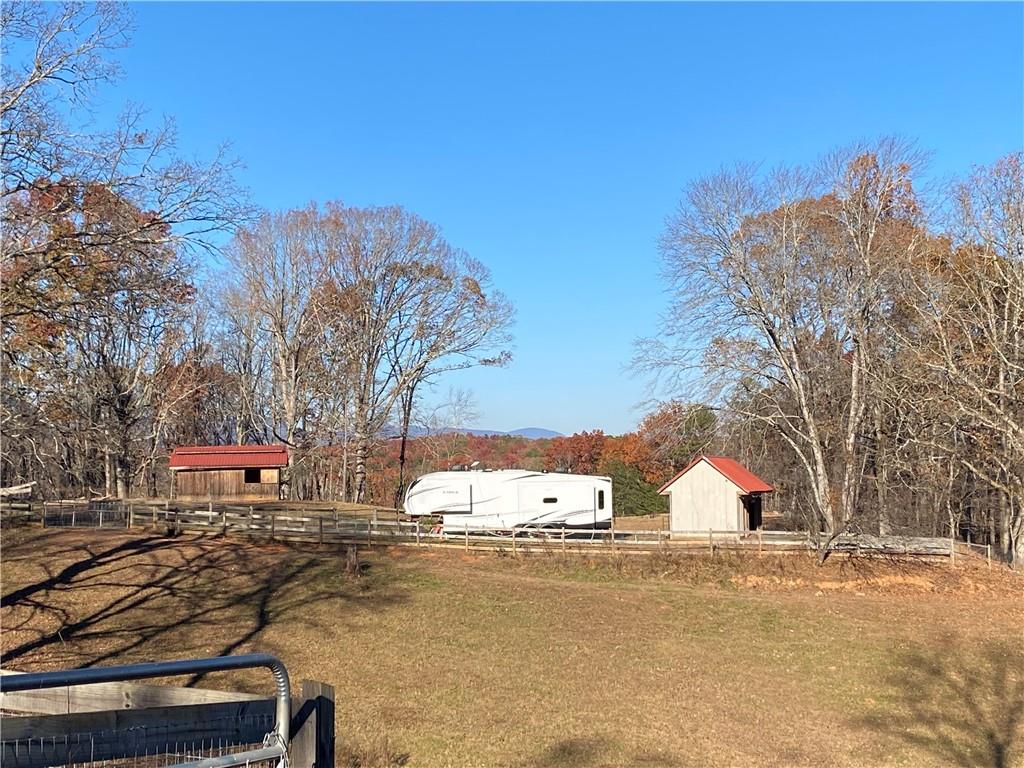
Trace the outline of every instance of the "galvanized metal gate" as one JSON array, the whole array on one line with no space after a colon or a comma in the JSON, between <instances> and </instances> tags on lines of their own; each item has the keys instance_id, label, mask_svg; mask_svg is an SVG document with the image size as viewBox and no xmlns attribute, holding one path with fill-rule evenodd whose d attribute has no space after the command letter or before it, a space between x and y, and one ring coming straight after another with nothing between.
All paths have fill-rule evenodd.
<instances>
[{"instance_id":1,"label":"galvanized metal gate","mask_svg":"<svg viewBox=\"0 0 1024 768\"><path fill-rule=\"evenodd\" d=\"M333 765L333 691L322 683L303 682L303 700L293 703L287 669L278 658L265 654L245 655L37 673L3 675L0 680L3 708L9 710L23 707L51 690L59 704L66 695L68 703L66 714L5 716L0 737L0 763L6 768L44 768L57 765L106 766L229 768L236 765L268 768L326 768ZM132 691L137 699L187 700L192 689L169 688L178 696L154 697L144 691L162 689L158 686L127 686L128 681L254 668L269 669L276 685L274 699L219 692L210 703L134 707ZM108 683L126 683L124 708L99 711L74 711L71 692L85 690L76 686L101 688ZM243 700L229 700L236 695Z\"/></svg>"}]
</instances>

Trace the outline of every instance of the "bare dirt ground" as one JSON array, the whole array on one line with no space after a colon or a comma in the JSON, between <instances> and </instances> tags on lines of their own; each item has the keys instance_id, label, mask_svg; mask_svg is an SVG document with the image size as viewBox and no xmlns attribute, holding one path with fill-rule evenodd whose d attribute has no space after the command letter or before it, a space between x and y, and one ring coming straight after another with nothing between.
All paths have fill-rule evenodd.
<instances>
[{"instance_id":1,"label":"bare dirt ground","mask_svg":"<svg viewBox=\"0 0 1024 768\"><path fill-rule=\"evenodd\" d=\"M343 552L192 536L171 538L139 532L20 530L3 532L0 643L5 668L28 670L262 650L281 655L295 679L321 679L336 686L339 765L498 766L517 768L556 766L1024 766L1024 578L984 565L841 559L818 566L806 555L728 558L650 556L613 559L520 558L405 549L361 554L359 573L346 573ZM206 686L269 691L261 675L192 680Z\"/></svg>"}]
</instances>

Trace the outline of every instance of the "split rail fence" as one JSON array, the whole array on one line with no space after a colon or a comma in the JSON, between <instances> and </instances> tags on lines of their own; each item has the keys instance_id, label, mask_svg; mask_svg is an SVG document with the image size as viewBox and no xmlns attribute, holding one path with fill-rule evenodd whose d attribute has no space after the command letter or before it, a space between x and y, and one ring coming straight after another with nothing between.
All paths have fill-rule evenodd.
<instances>
[{"instance_id":1,"label":"split rail fence","mask_svg":"<svg viewBox=\"0 0 1024 768\"><path fill-rule=\"evenodd\" d=\"M664 530L616 530L614 520L611 529L590 531L524 528L482 531L469 527L457 528L424 525L391 509L363 507L357 509L305 508L231 505L104 501L100 502L49 502L18 511L0 504L5 521L41 524L48 527L150 528L178 531L189 530L269 540L384 546L459 547L467 551L505 551L514 554L574 553L579 554L633 554L670 551L695 554L737 551L765 553L816 552L818 544L808 533L758 530L753 532L715 531L681 533ZM979 545L954 539L907 536L882 536L850 533L842 535L831 545L834 552L869 555L940 557L955 563L958 558L984 558L989 564L998 557L990 545Z\"/></svg>"}]
</instances>

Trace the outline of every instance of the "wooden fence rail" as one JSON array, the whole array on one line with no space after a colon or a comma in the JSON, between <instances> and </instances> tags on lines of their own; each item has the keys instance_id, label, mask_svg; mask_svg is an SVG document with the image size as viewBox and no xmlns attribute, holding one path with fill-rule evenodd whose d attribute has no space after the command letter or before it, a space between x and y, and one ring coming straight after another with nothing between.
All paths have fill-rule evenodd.
<instances>
[{"instance_id":1,"label":"wooden fence rail","mask_svg":"<svg viewBox=\"0 0 1024 768\"><path fill-rule=\"evenodd\" d=\"M157 526L177 530L194 530L271 540L316 542L320 544L350 544L441 547L460 547L467 551L511 550L513 554L571 553L627 554L669 551L713 554L734 551L756 551L761 554L814 551L818 545L808 533L780 531L714 531L680 533L663 530L617 530L581 531L523 529L479 531L468 527L444 530L429 528L392 510L361 508L357 517L349 510L268 509L242 505L179 505L126 502L103 502L101 506L47 506L31 513L17 512L20 520L41 520L44 525L136 528ZM832 543L833 551L857 554L927 556L948 558L980 556L990 563L995 555L990 546L973 545L948 539L907 536L881 536L862 534L843 534Z\"/></svg>"}]
</instances>

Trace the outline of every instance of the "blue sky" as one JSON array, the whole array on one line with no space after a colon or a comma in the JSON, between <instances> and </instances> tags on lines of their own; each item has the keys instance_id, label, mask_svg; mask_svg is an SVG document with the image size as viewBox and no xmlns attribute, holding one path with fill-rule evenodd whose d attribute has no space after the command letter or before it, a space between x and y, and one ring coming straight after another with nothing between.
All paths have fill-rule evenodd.
<instances>
[{"instance_id":1,"label":"blue sky","mask_svg":"<svg viewBox=\"0 0 1024 768\"><path fill-rule=\"evenodd\" d=\"M486 263L517 308L514 361L508 368L463 372L440 382L439 396L451 385L472 390L481 413L476 426L498 429L541 426L567 433L596 427L615 434L631 429L641 416L646 382L628 371L634 338L655 334L666 299L659 288L657 238L687 181L737 160L798 164L846 142L891 133L912 137L933 153L932 174L957 174L1022 146L1024 128L1024 6L1020 4L595 4L145 4L136 4L133 45L120 55L126 75L108 101L133 100L177 119L184 153L206 156L226 140L246 165L239 178L259 205L276 210L335 198L354 205L398 203L441 225L449 241Z\"/></svg>"}]
</instances>

